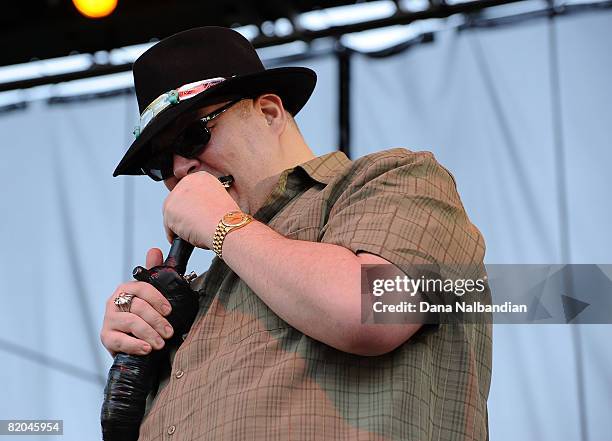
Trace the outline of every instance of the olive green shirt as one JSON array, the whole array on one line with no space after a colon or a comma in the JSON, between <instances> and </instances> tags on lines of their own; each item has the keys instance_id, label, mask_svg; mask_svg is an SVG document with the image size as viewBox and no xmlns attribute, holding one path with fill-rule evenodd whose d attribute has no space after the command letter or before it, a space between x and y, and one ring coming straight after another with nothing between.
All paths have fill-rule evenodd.
<instances>
[{"instance_id":1,"label":"olive green shirt","mask_svg":"<svg viewBox=\"0 0 612 441\"><path fill-rule=\"evenodd\" d=\"M208 271L193 283L201 295L199 313L190 332L173 358L171 375L163 382L141 426L140 440L479 440L488 439L486 404L491 376L491 326L483 324L443 324L423 327L400 347L384 355L368 357L344 353L305 335L277 316L223 261L215 257ZM319 157L282 173L276 186L255 218L289 239L330 243L380 256L407 273L413 263L482 264L485 248L481 233L469 222L450 173L437 162L431 153L392 149L351 161L340 151Z\"/></svg>"}]
</instances>

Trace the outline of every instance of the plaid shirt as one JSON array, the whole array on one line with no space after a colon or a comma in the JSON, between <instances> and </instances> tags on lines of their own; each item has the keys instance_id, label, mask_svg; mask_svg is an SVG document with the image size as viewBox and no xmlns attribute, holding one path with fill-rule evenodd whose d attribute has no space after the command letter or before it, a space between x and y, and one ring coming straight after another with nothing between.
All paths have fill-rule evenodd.
<instances>
[{"instance_id":1,"label":"plaid shirt","mask_svg":"<svg viewBox=\"0 0 612 441\"><path fill-rule=\"evenodd\" d=\"M201 294L200 309L191 331L173 357L171 372L162 382L141 426L139 440L486 440L488 436L486 404L491 376L491 325L479 324L445 324L423 327L399 348L380 356L367 357L344 353L305 335L277 316L225 263L215 257L208 271L193 283ZM406 273L412 263L437 263L482 264L485 250L481 233L469 222L450 173L438 164L431 153L392 149L351 161L341 152L324 155L284 172L264 205L254 217L289 239L324 242L379 255Z\"/></svg>"}]
</instances>

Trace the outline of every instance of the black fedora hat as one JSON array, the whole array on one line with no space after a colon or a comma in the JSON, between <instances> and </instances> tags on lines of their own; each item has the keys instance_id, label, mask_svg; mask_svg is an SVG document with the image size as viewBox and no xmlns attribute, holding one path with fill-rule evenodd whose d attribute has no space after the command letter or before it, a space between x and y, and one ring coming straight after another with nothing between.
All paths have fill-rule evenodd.
<instances>
[{"instance_id":1,"label":"black fedora hat","mask_svg":"<svg viewBox=\"0 0 612 441\"><path fill-rule=\"evenodd\" d=\"M297 114L311 95L316 82L316 74L308 68L292 67L265 69L259 57L250 42L239 33L229 28L217 27L201 27L178 33L159 42L149 49L134 62L133 71L136 95L141 116L139 125L135 130L136 138L127 151L112 175L143 175L142 163L151 156L151 140L180 115L203 106L233 99L255 97L264 93L274 93L280 96L286 109L293 115Z\"/></svg>"}]
</instances>

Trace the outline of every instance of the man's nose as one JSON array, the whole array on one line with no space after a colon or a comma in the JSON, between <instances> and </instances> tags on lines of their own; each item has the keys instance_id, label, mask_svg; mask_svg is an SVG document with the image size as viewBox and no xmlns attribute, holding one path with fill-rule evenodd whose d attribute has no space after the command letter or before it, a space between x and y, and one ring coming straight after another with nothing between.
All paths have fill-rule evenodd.
<instances>
[{"instance_id":1,"label":"man's nose","mask_svg":"<svg viewBox=\"0 0 612 441\"><path fill-rule=\"evenodd\" d=\"M180 180L187 175L193 172L198 171L200 165L200 161L196 158L186 158L182 156L175 154L173 158L173 169L175 177Z\"/></svg>"}]
</instances>

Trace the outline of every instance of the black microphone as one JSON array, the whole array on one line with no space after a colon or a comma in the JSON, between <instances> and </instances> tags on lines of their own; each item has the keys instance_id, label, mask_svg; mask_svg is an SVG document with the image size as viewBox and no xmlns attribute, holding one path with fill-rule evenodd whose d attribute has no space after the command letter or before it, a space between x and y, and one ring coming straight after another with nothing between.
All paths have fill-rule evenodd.
<instances>
[{"instance_id":1,"label":"black microphone","mask_svg":"<svg viewBox=\"0 0 612 441\"><path fill-rule=\"evenodd\" d=\"M161 364L168 356L168 345L179 345L182 341L179 337L188 332L199 310L198 294L189 287L189 280L184 277L187 262L193 250L193 245L177 237L173 242L164 264L148 270L140 266L134 268L133 275L136 280L149 283L159 290L168 300L173 310L167 318L174 330L174 335L161 350L155 351L143 356L137 356L120 353L116 355L108 376L101 413L102 436L104 441L136 441L139 435L139 431L146 407L146 399L151 390Z\"/></svg>"}]
</instances>

